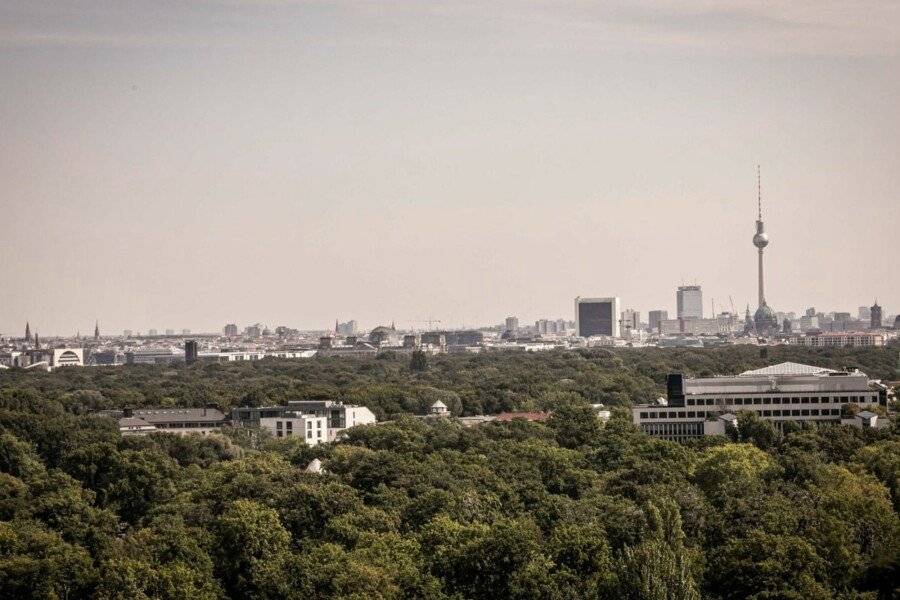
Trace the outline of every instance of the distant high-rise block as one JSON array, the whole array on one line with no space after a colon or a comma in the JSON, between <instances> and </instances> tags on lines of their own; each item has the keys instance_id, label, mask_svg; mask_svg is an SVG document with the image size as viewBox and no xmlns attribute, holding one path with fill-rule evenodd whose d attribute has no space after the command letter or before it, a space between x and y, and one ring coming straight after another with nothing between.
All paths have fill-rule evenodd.
<instances>
[{"instance_id":1,"label":"distant high-rise block","mask_svg":"<svg viewBox=\"0 0 900 600\"><path fill-rule=\"evenodd\" d=\"M513 316L510 316L505 319L505 330L513 332L517 331L519 328L519 321L517 317Z\"/></svg>"},{"instance_id":2,"label":"distant high-rise block","mask_svg":"<svg viewBox=\"0 0 900 600\"><path fill-rule=\"evenodd\" d=\"M630 329L635 331L639 329L640 321L640 313L632 309L627 309L621 312L620 325L621 330Z\"/></svg>"},{"instance_id":3,"label":"distant high-rise block","mask_svg":"<svg viewBox=\"0 0 900 600\"><path fill-rule=\"evenodd\" d=\"M668 312L664 310L652 310L654 311L649 311L648 316L649 327L651 331L658 332L660 323L660 321L668 319Z\"/></svg>"},{"instance_id":4,"label":"distant high-rise block","mask_svg":"<svg viewBox=\"0 0 900 600\"><path fill-rule=\"evenodd\" d=\"M676 298L677 304L677 318L703 318L703 306L701 286L696 285L690 286L681 286L677 288Z\"/></svg>"},{"instance_id":5,"label":"distant high-rise block","mask_svg":"<svg viewBox=\"0 0 900 600\"><path fill-rule=\"evenodd\" d=\"M352 319L344 323L338 323L336 320L335 333L339 335L352 336L357 335L359 332L358 322Z\"/></svg>"},{"instance_id":6,"label":"distant high-rise block","mask_svg":"<svg viewBox=\"0 0 900 600\"><path fill-rule=\"evenodd\" d=\"M582 337L603 336L620 337L618 316L619 312L619 297L593 298L586 298L576 297L575 302L576 334Z\"/></svg>"},{"instance_id":7,"label":"distant high-rise block","mask_svg":"<svg viewBox=\"0 0 900 600\"><path fill-rule=\"evenodd\" d=\"M878 305L877 300L870 309L870 328L875 329L880 329L882 326L882 307Z\"/></svg>"},{"instance_id":8,"label":"distant high-rise block","mask_svg":"<svg viewBox=\"0 0 900 600\"><path fill-rule=\"evenodd\" d=\"M224 335L228 337L238 337L238 328L236 324L227 324L223 329Z\"/></svg>"},{"instance_id":9,"label":"distant high-rise block","mask_svg":"<svg viewBox=\"0 0 900 600\"><path fill-rule=\"evenodd\" d=\"M185 343L185 359L187 364L192 364L197 361L198 355L198 342L195 340L187 340Z\"/></svg>"}]
</instances>

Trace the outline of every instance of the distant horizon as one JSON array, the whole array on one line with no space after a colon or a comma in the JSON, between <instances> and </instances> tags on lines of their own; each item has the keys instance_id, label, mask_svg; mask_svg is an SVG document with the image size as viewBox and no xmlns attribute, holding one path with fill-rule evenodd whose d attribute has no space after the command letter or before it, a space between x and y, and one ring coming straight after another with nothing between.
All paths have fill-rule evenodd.
<instances>
[{"instance_id":1,"label":"distant horizon","mask_svg":"<svg viewBox=\"0 0 900 600\"><path fill-rule=\"evenodd\" d=\"M151 327L142 328L132 327L105 330L100 322L100 337L122 337L125 330L131 330L135 337L153 337L148 333L151 328L157 330L156 337L179 337L195 335L222 335L223 328L229 324L236 324L240 337L246 327L257 324L268 327L273 333L276 327L283 326L303 332L334 331L334 323L320 327L278 322L252 321L245 322L227 321L217 328L207 329L188 327L169 328ZM394 321L398 329L410 331L425 331L461 329L480 329L502 326L504 319L508 316L513 316L518 318L522 327L534 326L535 322L541 319L574 321L574 309L572 315L547 315L542 317L524 318L514 313L508 314L494 322L457 324L448 326L426 327L398 321ZM24 337L25 324L29 324L32 334L37 333L43 338L71 338L80 333L82 338L93 338L93 324L88 332L77 330L70 334L62 333L42 333L30 320L22 324L20 333L0 331L0 336L13 339ZM854 320L858 320L858 310L862 305L850 310L830 309L823 310L819 306L811 305L820 313L825 314L843 312L849 313ZM883 327L892 328L893 322L886 321L888 316L896 317L900 312L891 310L879 303L883 310ZM368 331L379 326L391 326L391 320L366 325L357 319L360 331ZM668 318L672 319L677 318L677 311L665 309L650 309L646 311L638 311L642 322L646 323L649 311L654 310L668 310ZM791 310L783 310L773 307L776 312L787 314L793 312L798 318L803 316L807 308ZM743 321L746 307L737 310L738 319ZM725 310L717 303L716 315L731 311ZM343 323L354 319L350 317L339 321ZM173 334L165 334L166 329L173 329ZM712 318L705 310L703 318ZM189 329L191 333L183 333L182 329ZM630 307L623 305L622 311ZM755 309L751 306L751 315Z\"/></svg>"}]
</instances>

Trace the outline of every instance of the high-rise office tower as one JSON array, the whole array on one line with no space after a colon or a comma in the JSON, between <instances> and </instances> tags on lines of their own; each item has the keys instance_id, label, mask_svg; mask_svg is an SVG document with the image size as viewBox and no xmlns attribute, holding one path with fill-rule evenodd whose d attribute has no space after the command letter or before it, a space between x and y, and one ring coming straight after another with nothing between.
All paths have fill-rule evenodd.
<instances>
[{"instance_id":1,"label":"high-rise office tower","mask_svg":"<svg viewBox=\"0 0 900 600\"><path fill-rule=\"evenodd\" d=\"M701 286L697 285L691 285L689 286L681 286L677 288L676 298L677 304L677 318L703 318L703 307Z\"/></svg>"},{"instance_id":2,"label":"high-rise office tower","mask_svg":"<svg viewBox=\"0 0 900 600\"><path fill-rule=\"evenodd\" d=\"M198 342L195 340L187 340L185 343L185 360L187 364L192 364L197 361L198 355Z\"/></svg>"},{"instance_id":3,"label":"high-rise office tower","mask_svg":"<svg viewBox=\"0 0 900 600\"><path fill-rule=\"evenodd\" d=\"M640 323L640 313L632 309L627 309L621 312L621 329L630 329L636 331L639 329Z\"/></svg>"},{"instance_id":4,"label":"high-rise office tower","mask_svg":"<svg viewBox=\"0 0 900 600\"><path fill-rule=\"evenodd\" d=\"M871 308L867 306L859 306L858 309L858 320L865 322L869 322L871 318Z\"/></svg>"},{"instance_id":5,"label":"high-rise office tower","mask_svg":"<svg viewBox=\"0 0 900 600\"><path fill-rule=\"evenodd\" d=\"M519 321L517 317L513 316L508 316L505 320L505 330L507 331L516 332L519 328Z\"/></svg>"},{"instance_id":6,"label":"high-rise office tower","mask_svg":"<svg viewBox=\"0 0 900 600\"><path fill-rule=\"evenodd\" d=\"M882 327L882 307L878 306L877 299L874 304L870 309L870 328L874 329L878 329Z\"/></svg>"},{"instance_id":7,"label":"high-rise office tower","mask_svg":"<svg viewBox=\"0 0 900 600\"><path fill-rule=\"evenodd\" d=\"M651 331L658 332L659 328L660 320L668 320L668 312L664 310L652 310L654 311L649 311L648 316L649 327Z\"/></svg>"},{"instance_id":8,"label":"high-rise office tower","mask_svg":"<svg viewBox=\"0 0 900 600\"><path fill-rule=\"evenodd\" d=\"M575 310L576 332L580 337L602 336L620 337L619 323L616 317L619 313L619 297L593 298L586 298L576 297L575 302Z\"/></svg>"},{"instance_id":9,"label":"high-rise office tower","mask_svg":"<svg viewBox=\"0 0 900 600\"><path fill-rule=\"evenodd\" d=\"M769 238L765 231L761 213L761 181L760 172L758 166L758 218L756 222L756 232L753 238L753 244L758 248L758 307L754 316L754 325L758 334L778 332L778 322L774 310L768 306L765 298L764 281L764 269L763 252L769 243Z\"/></svg>"},{"instance_id":10,"label":"high-rise office tower","mask_svg":"<svg viewBox=\"0 0 900 600\"><path fill-rule=\"evenodd\" d=\"M228 337L238 337L238 329L236 324L227 324L223 329L224 335Z\"/></svg>"}]
</instances>

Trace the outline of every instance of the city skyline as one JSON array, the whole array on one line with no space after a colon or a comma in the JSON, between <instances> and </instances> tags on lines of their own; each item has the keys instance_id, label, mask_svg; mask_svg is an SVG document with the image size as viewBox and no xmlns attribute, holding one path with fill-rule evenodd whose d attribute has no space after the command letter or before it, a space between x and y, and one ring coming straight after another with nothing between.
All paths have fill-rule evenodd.
<instances>
[{"instance_id":1,"label":"city skyline","mask_svg":"<svg viewBox=\"0 0 900 600\"><path fill-rule=\"evenodd\" d=\"M167 328L217 331L228 321L326 329L338 314L368 325L438 318L450 325L492 324L515 311L523 321L570 315L573 297L618 295L627 309L674 311L674 287L695 280L719 306L755 304L757 257L747 243L756 209L755 165L763 165L766 209L766 300L778 311L802 311L807 304L851 312L877 298L889 313L900 307L900 281L891 276L900 198L900 118L893 99L900 95L900 6L867 1L862 9L834 2L763 6L744 1L720 7L688 0L655 4L615 2L593 8L574 1L513 11L505 2L444 5L266 2L185 3L165 9L130 0L121 3L87 2L78 18L56 2L0 3L0 81L11 82L0 101L4 234L0 240L0 332L19 336L26 320L48 335L91 331L97 317L105 330Z\"/></svg>"}]
</instances>

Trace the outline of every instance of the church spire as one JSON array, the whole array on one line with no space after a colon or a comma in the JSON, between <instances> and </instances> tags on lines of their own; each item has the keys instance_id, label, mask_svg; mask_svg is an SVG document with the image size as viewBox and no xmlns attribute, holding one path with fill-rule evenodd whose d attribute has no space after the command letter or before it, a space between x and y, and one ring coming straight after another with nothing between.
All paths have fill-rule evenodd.
<instances>
[{"instance_id":1,"label":"church spire","mask_svg":"<svg viewBox=\"0 0 900 600\"><path fill-rule=\"evenodd\" d=\"M99 340L100 336L99 325L99 323L98 319L95 323L94 338L95 340Z\"/></svg>"},{"instance_id":2,"label":"church spire","mask_svg":"<svg viewBox=\"0 0 900 600\"><path fill-rule=\"evenodd\" d=\"M26 342L30 341L31 339L30 323L26 322L25 334L25 338Z\"/></svg>"}]
</instances>

